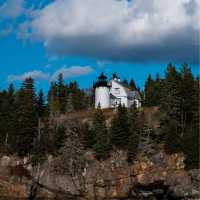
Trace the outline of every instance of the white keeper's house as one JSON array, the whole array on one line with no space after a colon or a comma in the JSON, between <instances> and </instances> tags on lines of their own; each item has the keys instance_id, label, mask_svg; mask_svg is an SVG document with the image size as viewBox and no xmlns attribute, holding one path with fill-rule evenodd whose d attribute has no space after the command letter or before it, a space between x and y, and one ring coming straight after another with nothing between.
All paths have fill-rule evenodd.
<instances>
[{"instance_id":1,"label":"white keeper's house","mask_svg":"<svg viewBox=\"0 0 200 200\"><path fill-rule=\"evenodd\" d=\"M108 81L106 76L102 73L98 78L94 85L95 91L95 105L96 109L100 104L101 109L110 108L114 108L118 106L120 104L125 106L126 107L131 107L134 103L137 108L141 107L141 97L138 91L134 90L132 90L128 87L123 84L117 76L116 74L113 74L112 80Z\"/></svg>"}]
</instances>

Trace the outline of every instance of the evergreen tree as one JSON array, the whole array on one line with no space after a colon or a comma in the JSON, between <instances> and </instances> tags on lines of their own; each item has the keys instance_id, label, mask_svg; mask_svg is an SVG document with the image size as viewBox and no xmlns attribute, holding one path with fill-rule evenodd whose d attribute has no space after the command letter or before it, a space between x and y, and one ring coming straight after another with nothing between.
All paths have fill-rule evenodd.
<instances>
[{"instance_id":1,"label":"evergreen tree","mask_svg":"<svg viewBox=\"0 0 200 200\"><path fill-rule=\"evenodd\" d=\"M127 87L129 86L127 79L125 79L121 82Z\"/></svg>"},{"instance_id":2,"label":"evergreen tree","mask_svg":"<svg viewBox=\"0 0 200 200\"><path fill-rule=\"evenodd\" d=\"M109 146L109 137L107 129L106 124L105 118L102 111L99 106L96 111L94 115L93 120L92 130L91 130L94 136L94 141L93 150L95 151L97 159L105 158L108 156Z\"/></svg>"},{"instance_id":3,"label":"evergreen tree","mask_svg":"<svg viewBox=\"0 0 200 200\"><path fill-rule=\"evenodd\" d=\"M175 67L170 64L169 64L167 69L166 76L164 83L163 96L162 94L161 105L161 111L165 114L162 120L161 125L162 132L164 133L165 137L165 146L166 150L173 153L174 152L178 152L182 151L182 148L181 143L182 145L180 134L181 136L180 122L181 106L180 85L180 74L176 71ZM172 138L174 138L173 140L172 142Z\"/></svg>"},{"instance_id":4,"label":"evergreen tree","mask_svg":"<svg viewBox=\"0 0 200 200\"><path fill-rule=\"evenodd\" d=\"M48 105L50 112L50 113L54 115L59 113L60 109L60 104L58 94L59 94L58 91L58 87L57 83L53 82L52 81L48 94Z\"/></svg>"},{"instance_id":5,"label":"evergreen tree","mask_svg":"<svg viewBox=\"0 0 200 200\"><path fill-rule=\"evenodd\" d=\"M127 146L130 134L129 125L128 114L127 109L123 106L119 105L117 114L114 117L111 123L110 131L111 137L111 141L112 145L116 146L118 148L126 148Z\"/></svg>"},{"instance_id":6,"label":"evergreen tree","mask_svg":"<svg viewBox=\"0 0 200 200\"><path fill-rule=\"evenodd\" d=\"M130 133L129 139L128 142L128 161L131 162L132 162L135 157L138 150L139 139L140 133L140 125L139 116L139 112L134 104L130 109L129 114Z\"/></svg>"},{"instance_id":7,"label":"evergreen tree","mask_svg":"<svg viewBox=\"0 0 200 200\"><path fill-rule=\"evenodd\" d=\"M57 153L58 149L55 149L58 147L54 144L56 143L58 144L56 139L54 139L60 136L57 136L57 132L53 124L50 124L49 119L44 118L42 122L42 126L39 126L38 128L38 132L37 136L34 140L34 143L33 148L31 152L31 159L32 165L37 165L43 163L48 156L49 154L53 155Z\"/></svg>"},{"instance_id":8,"label":"evergreen tree","mask_svg":"<svg viewBox=\"0 0 200 200\"><path fill-rule=\"evenodd\" d=\"M95 139L93 131L91 129L89 124L88 123L84 123L82 129L82 142L84 146L87 150L87 148L92 148L95 143Z\"/></svg>"},{"instance_id":9,"label":"evergreen tree","mask_svg":"<svg viewBox=\"0 0 200 200\"><path fill-rule=\"evenodd\" d=\"M65 127L61 126L57 127L58 128L54 127L57 129L53 132L55 132L54 139L54 148L56 151L57 152L59 151L61 147L63 147L65 140L66 137L65 132Z\"/></svg>"},{"instance_id":10,"label":"evergreen tree","mask_svg":"<svg viewBox=\"0 0 200 200\"><path fill-rule=\"evenodd\" d=\"M37 106L38 116L41 117L45 115L46 113L46 107L45 103L44 94L42 90L43 89L40 89L37 99Z\"/></svg>"},{"instance_id":11,"label":"evergreen tree","mask_svg":"<svg viewBox=\"0 0 200 200\"><path fill-rule=\"evenodd\" d=\"M183 93L184 97L185 98L183 103L182 106L184 105L183 110L184 116L183 114L181 115L185 117L183 122L181 119L181 121L183 124L184 130L182 127L183 135L183 146L184 144L183 150L185 154L186 158L185 161L187 168L199 168L199 159L200 155L199 150L200 152L199 145L200 132L199 129L200 126L199 121L199 107L200 109L199 102L199 96L200 98L199 91L200 91L198 78L195 80L192 76L190 71L186 70L184 78L185 82L184 84L185 86L182 85L185 89L186 92L186 86L188 87L188 91L190 87L190 92L189 90L187 95ZM183 119L183 117L180 118ZM191 95L190 97L188 96Z\"/></svg>"},{"instance_id":12,"label":"evergreen tree","mask_svg":"<svg viewBox=\"0 0 200 200\"><path fill-rule=\"evenodd\" d=\"M161 103L161 98L162 88L163 90L162 85L162 81L159 74L156 75L155 86L154 85L155 89L155 105L160 105Z\"/></svg>"},{"instance_id":13,"label":"evergreen tree","mask_svg":"<svg viewBox=\"0 0 200 200\"><path fill-rule=\"evenodd\" d=\"M14 89L13 84L10 84L8 88L8 91L5 90L1 92L0 90L0 151L5 153L9 153L13 152L13 150L11 142L16 140L15 139L14 136L15 136L16 126L16 112L15 97L15 93Z\"/></svg>"},{"instance_id":14,"label":"evergreen tree","mask_svg":"<svg viewBox=\"0 0 200 200\"><path fill-rule=\"evenodd\" d=\"M71 94L72 102L74 111L77 111L82 110L87 108L87 101L86 101L87 99L85 94L83 90L80 90L78 85L77 82L71 82L69 85L69 94Z\"/></svg>"},{"instance_id":15,"label":"evergreen tree","mask_svg":"<svg viewBox=\"0 0 200 200\"><path fill-rule=\"evenodd\" d=\"M155 92L156 92L155 87L155 83L151 76L152 75L149 75L145 84L145 88L144 92L145 94L144 93L145 97L145 102L144 102L146 106L154 106L156 105Z\"/></svg>"},{"instance_id":16,"label":"evergreen tree","mask_svg":"<svg viewBox=\"0 0 200 200\"><path fill-rule=\"evenodd\" d=\"M129 86L132 90L136 90L137 87L136 86L134 79L131 79L129 85Z\"/></svg>"},{"instance_id":17,"label":"evergreen tree","mask_svg":"<svg viewBox=\"0 0 200 200\"><path fill-rule=\"evenodd\" d=\"M16 121L17 119L16 134L15 149L18 154L18 155L22 156L26 155L32 151L34 139L37 137L38 115L37 114L36 97L34 87L34 82L32 78L27 78L22 84L22 88L18 91L17 96L17 112Z\"/></svg>"},{"instance_id":18,"label":"evergreen tree","mask_svg":"<svg viewBox=\"0 0 200 200\"><path fill-rule=\"evenodd\" d=\"M61 113L65 113L66 109L67 99L67 90L65 86L64 81L63 75L61 72L58 76L58 92L59 106L60 108L59 109Z\"/></svg>"}]
</instances>

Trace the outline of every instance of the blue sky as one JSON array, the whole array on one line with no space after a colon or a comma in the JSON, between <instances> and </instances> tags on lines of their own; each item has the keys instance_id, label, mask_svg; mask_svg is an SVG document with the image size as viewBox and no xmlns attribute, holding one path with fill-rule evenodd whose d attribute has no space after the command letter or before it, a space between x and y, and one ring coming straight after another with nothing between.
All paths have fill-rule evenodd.
<instances>
[{"instance_id":1,"label":"blue sky","mask_svg":"<svg viewBox=\"0 0 200 200\"><path fill-rule=\"evenodd\" d=\"M168 4L171 0L167 3L163 0L159 0L157 4L152 0L147 3L143 0L128 1L124 0L119 1L113 0L84 0L84 4L82 0L58 0L54 1L46 0L0 0L0 88L6 88L11 81L18 87L25 77L32 75L36 82L37 88L41 87L46 90L50 82L55 80L58 73L63 72L66 82L76 80L82 88L90 87L101 71L105 72L109 77L115 72L123 79L127 79L134 78L138 86L142 88L149 73L155 76L156 73L163 75L166 67L169 62L173 63L179 68L183 62L187 62L191 67L194 75L199 75L199 42L198 35L200 28L200 23L194 20L199 18L200 2L193 0L179 0L173 5L173 9Z\"/></svg>"}]
</instances>

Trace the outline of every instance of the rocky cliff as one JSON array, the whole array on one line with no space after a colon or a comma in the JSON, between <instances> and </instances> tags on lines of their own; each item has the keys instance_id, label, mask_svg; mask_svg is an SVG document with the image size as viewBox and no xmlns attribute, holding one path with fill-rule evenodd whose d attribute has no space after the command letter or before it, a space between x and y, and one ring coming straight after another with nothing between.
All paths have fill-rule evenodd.
<instances>
[{"instance_id":1,"label":"rocky cliff","mask_svg":"<svg viewBox=\"0 0 200 200\"><path fill-rule=\"evenodd\" d=\"M16 198L21 199L87 199L91 200L112 199L183 199L200 199L199 185L200 177L199 169L187 171L184 168L184 158L182 154L168 155L162 150L149 157L141 155L137 155L137 160L132 164L128 164L126 152L122 151L116 151L112 153L110 158L104 161L97 161L94 157L92 152L88 152L84 154L84 159L87 161L85 167L79 170L79 173L75 173L76 169L66 173L65 165L61 158L49 156L48 160L40 166L32 167L28 158L21 159L16 157L11 157L3 156L0 160L0 199L11 200Z\"/></svg>"}]
</instances>

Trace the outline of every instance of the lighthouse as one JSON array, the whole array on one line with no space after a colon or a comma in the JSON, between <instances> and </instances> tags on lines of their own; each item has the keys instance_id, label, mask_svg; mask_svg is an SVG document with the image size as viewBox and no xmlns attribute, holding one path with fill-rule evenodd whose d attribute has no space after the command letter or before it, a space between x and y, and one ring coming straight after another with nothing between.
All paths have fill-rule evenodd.
<instances>
[{"instance_id":1,"label":"lighthouse","mask_svg":"<svg viewBox=\"0 0 200 200\"><path fill-rule=\"evenodd\" d=\"M110 88L108 84L107 77L102 73L98 78L98 79L95 84L94 86L95 90L95 107L96 109L99 105L102 109L109 108L110 108Z\"/></svg>"}]
</instances>

